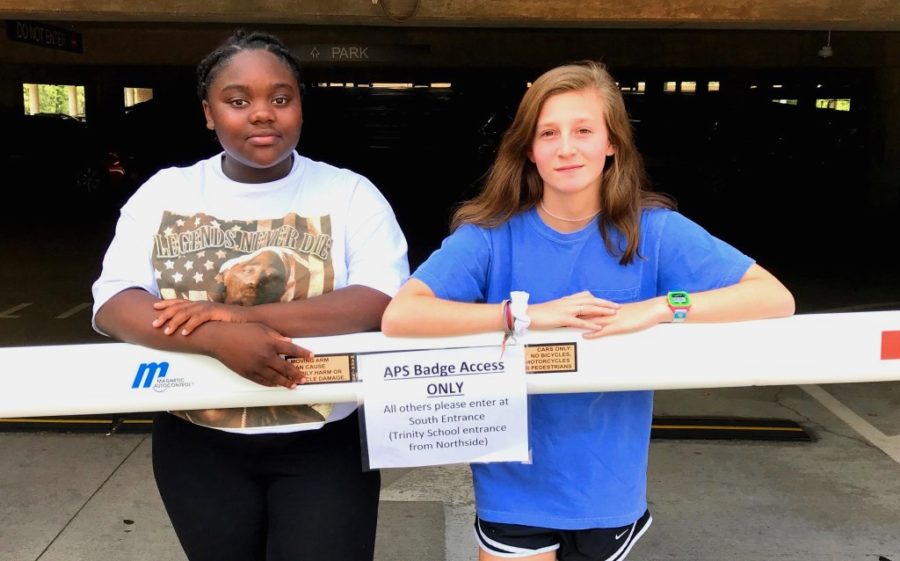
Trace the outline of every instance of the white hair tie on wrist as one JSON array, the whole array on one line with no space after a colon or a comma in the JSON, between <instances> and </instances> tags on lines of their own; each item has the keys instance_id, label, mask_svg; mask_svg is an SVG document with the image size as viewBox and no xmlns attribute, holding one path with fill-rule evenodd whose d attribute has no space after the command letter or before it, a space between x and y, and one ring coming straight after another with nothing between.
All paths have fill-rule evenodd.
<instances>
[{"instance_id":1,"label":"white hair tie on wrist","mask_svg":"<svg viewBox=\"0 0 900 561\"><path fill-rule=\"evenodd\" d=\"M526 333L531 321L527 313L529 293L522 291L512 291L510 294L510 309L514 319L513 326L513 332L514 336L520 336Z\"/></svg>"}]
</instances>

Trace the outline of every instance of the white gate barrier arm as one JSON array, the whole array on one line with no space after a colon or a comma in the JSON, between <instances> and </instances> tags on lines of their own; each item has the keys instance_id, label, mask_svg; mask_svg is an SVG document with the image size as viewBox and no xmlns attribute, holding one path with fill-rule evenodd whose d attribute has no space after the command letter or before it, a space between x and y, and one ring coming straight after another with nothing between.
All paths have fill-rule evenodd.
<instances>
[{"instance_id":1,"label":"white gate barrier arm","mask_svg":"<svg viewBox=\"0 0 900 561\"><path fill-rule=\"evenodd\" d=\"M788 318L734 323L659 325L642 332L587 341L575 330L532 331L517 342L526 345L528 393L563 393L652 389L676 389L885 381L900 380L900 311L880 312L800 315ZM0 417L21 417L340 402L363 402L362 385L357 380L309 384L293 389L262 387L233 373L214 359L199 355L161 351L124 343L0 348ZM355 376L355 355L457 347L462 358L466 347L496 346L499 358L500 334L437 338L388 338L377 332L294 340L319 356L311 377L347 380ZM359 377L384 374L380 372L358 372Z\"/></svg>"}]
</instances>

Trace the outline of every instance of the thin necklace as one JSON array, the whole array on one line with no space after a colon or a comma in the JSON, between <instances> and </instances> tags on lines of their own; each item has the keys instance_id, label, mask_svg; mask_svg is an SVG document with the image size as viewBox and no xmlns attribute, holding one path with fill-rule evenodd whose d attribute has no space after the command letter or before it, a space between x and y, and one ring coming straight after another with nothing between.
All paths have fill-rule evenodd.
<instances>
[{"instance_id":1,"label":"thin necklace","mask_svg":"<svg viewBox=\"0 0 900 561\"><path fill-rule=\"evenodd\" d=\"M561 217L554 214L549 211L545 206L542 199L539 202L540 207L547 215L555 219L565 222L580 222L590 220L599 215L600 210L588 216L581 218L574 219Z\"/></svg>"}]
</instances>

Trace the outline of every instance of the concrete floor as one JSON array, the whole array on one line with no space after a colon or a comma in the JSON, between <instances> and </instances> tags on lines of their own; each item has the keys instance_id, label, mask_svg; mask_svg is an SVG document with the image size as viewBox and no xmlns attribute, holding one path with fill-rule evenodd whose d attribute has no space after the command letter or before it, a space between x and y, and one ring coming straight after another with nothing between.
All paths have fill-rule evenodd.
<instances>
[{"instance_id":1,"label":"concrete floor","mask_svg":"<svg viewBox=\"0 0 900 561\"><path fill-rule=\"evenodd\" d=\"M628 557L633 561L790 559L900 561L900 386L900 382L800 388L796 386L657 392L657 415L715 415L782 418L797 421L815 437L812 443L654 440L651 446L649 490L654 525ZM185 560L162 508L151 474L149 436L139 435L0 433L0 561L181 561ZM377 561L473 561L478 557L470 528L473 505L468 467L461 465L384 471ZM822 395L834 397L823 406Z\"/></svg>"}]
</instances>

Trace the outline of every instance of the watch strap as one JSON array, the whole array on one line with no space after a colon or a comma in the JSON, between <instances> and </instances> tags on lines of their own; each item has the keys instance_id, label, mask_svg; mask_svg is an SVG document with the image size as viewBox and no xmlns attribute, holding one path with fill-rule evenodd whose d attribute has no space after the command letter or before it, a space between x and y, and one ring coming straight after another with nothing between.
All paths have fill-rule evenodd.
<instances>
[{"instance_id":1,"label":"watch strap","mask_svg":"<svg viewBox=\"0 0 900 561\"><path fill-rule=\"evenodd\" d=\"M672 323L680 323L685 321L691 306L690 294L685 291L672 291L667 294L667 303L673 314Z\"/></svg>"}]
</instances>

